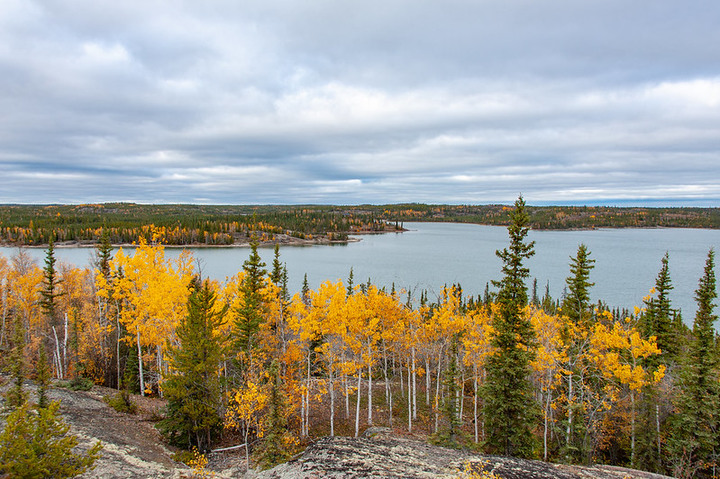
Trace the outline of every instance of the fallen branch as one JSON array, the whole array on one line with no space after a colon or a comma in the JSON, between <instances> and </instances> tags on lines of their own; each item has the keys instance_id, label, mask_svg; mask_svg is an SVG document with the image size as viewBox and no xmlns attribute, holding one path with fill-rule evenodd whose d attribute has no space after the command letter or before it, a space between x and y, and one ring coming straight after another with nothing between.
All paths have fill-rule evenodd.
<instances>
[{"instance_id":1,"label":"fallen branch","mask_svg":"<svg viewBox=\"0 0 720 479\"><path fill-rule=\"evenodd\" d=\"M215 449L210 451L211 453L222 452L242 448L246 446L246 443L243 444L234 446L223 448Z\"/></svg>"}]
</instances>

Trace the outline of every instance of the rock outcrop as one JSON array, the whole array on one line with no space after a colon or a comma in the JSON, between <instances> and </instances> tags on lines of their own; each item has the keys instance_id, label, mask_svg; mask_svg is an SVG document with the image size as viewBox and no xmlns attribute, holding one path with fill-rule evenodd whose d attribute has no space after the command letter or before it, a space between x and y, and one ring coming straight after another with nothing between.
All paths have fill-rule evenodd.
<instances>
[{"instance_id":1,"label":"rock outcrop","mask_svg":"<svg viewBox=\"0 0 720 479\"><path fill-rule=\"evenodd\" d=\"M668 479L664 476L623 468L607 466L586 467L552 464L539 461L480 455L465 451L433 446L421 441L381 433L371 437L356 438L342 437L324 437L308 447L304 453L285 464L258 474L256 479L387 478L459 478L464 467L469 462L482 467L484 471L503 479Z\"/></svg>"}]
</instances>

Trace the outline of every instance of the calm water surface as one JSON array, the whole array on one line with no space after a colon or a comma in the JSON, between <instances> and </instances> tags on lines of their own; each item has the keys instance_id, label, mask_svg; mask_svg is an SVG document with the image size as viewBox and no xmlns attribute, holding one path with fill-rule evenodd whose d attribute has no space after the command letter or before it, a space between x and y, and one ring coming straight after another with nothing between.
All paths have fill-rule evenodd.
<instances>
[{"instance_id":1,"label":"calm water surface","mask_svg":"<svg viewBox=\"0 0 720 479\"><path fill-rule=\"evenodd\" d=\"M346 280L352 266L356 283L372 280L375 284L406 289L416 295L425 288L433 299L445 284L461 283L467 294L483 294L486 283L500 278L501 263L494 252L508 245L507 229L503 227L445 223L405 223L411 231L395 234L363 235L361 242L330 246L281 247L281 260L287 264L291 291L299 291L305 273L311 286L315 288L324 281ZM530 231L530 239L536 241L536 255L528 261L531 278L537 278L539 293L543 294L548 281L552 297L560 297L568 274L570 257L575 255L579 244L586 244L596 262L590 278L596 284L591 290L592 300L601 299L611 305L631 308L642 303L642 299L654 284L665 251L669 252L671 277L675 288L670 295L675 307L682 308L686 322L691 323L695 308L693 297L709 248L720 248L720 231L689 229L601 229L586 231ZM204 276L222 280L240 270L249 253L249 248L190 248ZM62 261L80 266L89 264L93 249L77 248L58 248L55 255ZM273 258L272 248L261 248L260 255L269 266ZM28 249L29 253L42 265L43 249ZM0 254L10 258L17 250L13 248L0 248ZM165 251L168 257L176 257L180 250L169 248Z\"/></svg>"}]
</instances>

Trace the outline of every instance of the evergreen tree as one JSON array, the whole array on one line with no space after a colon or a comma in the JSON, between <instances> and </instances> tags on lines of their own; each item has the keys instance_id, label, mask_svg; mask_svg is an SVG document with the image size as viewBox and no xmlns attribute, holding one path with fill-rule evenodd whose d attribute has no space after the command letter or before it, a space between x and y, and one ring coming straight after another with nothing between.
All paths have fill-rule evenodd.
<instances>
[{"instance_id":1,"label":"evergreen tree","mask_svg":"<svg viewBox=\"0 0 720 479\"><path fill-rule=\"evenodd\" d=\"M674 461L671 472L677 477L710 477L714 463L718 441L717 433L720 390L717 371L718 363L718 354L715 343L714 323L717 318L714 301L717 297L714 267L714 252L711 248L708 254L703 275L694 296L698 307L693 326L693 337L683 362L679 377L678 392L673 402L676 410L671 423L671 433L668 439L668 448Z\"/></svg>"},{"instance_id":2,"label":"evergreen tree","mask_svg":"<svg viewBox=\"0 0 720 479\"><path fill-rule=\"evenodd\" d=\"M583 404L577 399L579 395L576 377L582 377L581 371L587 368L587 364L580 364L582 344L576 344L576 338L567 331L563 331L564 341L567 345L566 386L564 393L567 398L568 405L565 412L564 430L564 455L566 459L575 462L588 462L589 451L585 440L586 432L585 424L583 420ZM570 275L566 280L566 290L561 309L563 314L568 317L571 323L584 329L589 329L591 316L592 318L589 290L594 284L589 281L590 272L594 266L594 260L590 259L590 253L585 244L580 244L575 257L570 259Z\"/></svg>"},{"instance_id":3,"label":"evergreen tree","mask_svg":"<svg viewBox=\"0 0 720 479\"><path fill-rule=\"evenodd\" d=\"M201 285L197 281L188 300L187 313L177 328L178 346L168 349L170 373L163 385L164 394L168 401L166 418L161 421L159 428L174 445L187 448L194 447L203 452L209 449L213 435L222 422L220 414L221 394L219 365L222 358L222 349L218 334L228 307L219 308L215 306L216 296L207 280Z\"/></svg>"},{"instance_id":4,"label":"evergreen tree","mask_svg":"<svg viewBox=\"0 0 720 479\"><path fill-rule=\"evenodd\" d=\"M255 341L257 333L264 319L263 308L263 300L261 292L263 288L266 274L265 265L262 261L257 251L258 244L254 242L251 245L251 253L248 259L242 264L245 275L239 287L241 295L240 304L235 310L235 328L237 349L248 356L256 346Z\"/></svg>"},{"instance_id":5,"label":"evergreen tree","mask_svg":"<svg viewBox=\"0 0 720 479\"><path fill-rule=\"evenodd\" d=\"M281 285L283 266L280 261L280 257L279 246L277 243L274 248L274 256L272 266L272 271L270 275L270 279L277 285Z\"/></svg>"},{"instance_id":6,"label":"evergreen tree","mask_svg":"<svg viewBox=\"0 0 720 479\"><path fill-rule=\"evenodd\" d=\"M585 244L580 244L578 248L576 257L571 258L570 269L571 274L566 280L568 291L563 300L562 307L562 312L575 324L580 324L587 325L591 317L590 310L590 302L589 289L595 284L588 281L590 273L594 266L595 260L590 259L590 253Z\"/></svg>"},{"instance_id":7,"label":"evergreen tree","mask_svg":"<svg viewBox=\"0 0 720 479\"><path fill-rule=\"evenodd\" d=\"M301 295L303 303L307 306L309 306L310 302L310 289L307 276L307 272L304 275L301 292Z\"/></svg>"},{"instance_id":8,"label":"evergreen tree","mask_svg":"<svg viewBox=\"0 0 720 479\"><path fill-rule=\"evenodd\" d=\"M95 461L99 458L102 445L99 441L84 453L72 452L79 442L76 436L69 434L70 426L63 421L59 413L60 402L53 402L46 408L40 408L35 414L27 402L9 415L4 429L0 435L0 473L1 477L41 478L63 478L74 477L92 469Z\"/></svg>"},{"instance_id":9,"label":"evergreen tree","mask_svg":"<svg viewBox=\"0 0 720 479\"><path fill-rule=\"evenodd\" d=\"M532 295L530 300L531 304L535 306L539 306L540 302L539 296L538 295L538 291L537 278L533 278Z\"/></svg>"},{"instance_id":10,"label":"evergreen tree","mask_svg":"<svg viewBox=\"0 0 720 479\"><path fill-rule=\"evenodd\" d=\"M494 332L490 342L496 351L487 360L487 379L484 389L484 406L489 445L492 451L508 456L532 457L535 439L533 433L538 421L538 409L529 380L530 372L530 362L534 356L536 342L532 325L522 312L527 303L527 288L524 281L530 274L523 262L534 254L534 242L526 242L529 217L521 196L516 202L508 228L510 247L496 253L503 263L501 280L493 283L499 288L497 296L501 311L491 319Z\"/></svg>"},{"instance_id":11,"label":"evergreen tree","mask_svg":"<svg viewBox=\"0 0 720 479\"><path fill-rule=\"evenodd\" d=\"M353 267L351 267L348 278L347 283L347 296L351 296L354 292L354 276Z\"/></svg>"},{"instance_id":12,"label":"evergreen tree","mask_svg":"<svg viewBox=\"0 0 720 479\"><path fill-rule=\"evenodd\" d=\"M12 385L6 394L6 401L8 406L12 408L17 408L23 405L27 400L27 393L23 388L25 369L25 360L24 356L25 340L25 335L20 318L15 318L14 325L14 331L12 341L12 348L10 356L10 365L11 369Z\"/></svg>"},{"instance_id":13,"label":"evergreen tree","mask_svg":"<svg viewBox=\"0 0 720 479\"><path fill-rule=\"evenodd\" d=\"M292 443L292 438L288 430L286 414L286 398L282 386L282 379L280 373L280 365L278 360L274 358L269 369L269 386L270 390L264 437L261 444L256 451L255 455L261 467L266 469L287 461L293 455L290 447Z\"/></svg>"},{"instance_id":14,"label":"evergreen tree","mask_svg":"<svg viewBox=\"0 0 720 479\"><path fill-rule=\"evenodd\" d=\"M669 293L673 288L670 277L668 263L668 253L661 260L661 268L655 283L655 296L645 301L646 307L639 320L638 328L646 339L652 336L656 336L658 347L662 351L661 355L653 355L644 360L644 365L649 369L655 369L661 364L669 366L676 362L679 351L679 343L682 339L680 331L676 331L674 321L674 314L669 297ZM636 442L636 453L633 459L633 466L645 470L656 472L661 472L662 464L662 432L665 428L666 419L670 412L662 403L658 384L651 384L643 387L641 399L638 406L638 428Z\"/></svg>"},{"instance_id":15,"label":"evergreen tree","mask_svg":"<svg viewBox=\"0 0 720 479\"><path fill-rule=\"evenodd\" d=\"M448 354L448 363L445 373L444 383L446 390L446 395L442 409L445 415L447 422L447 431L439 432L434 436L434 443L447 447L458 447L461 432L460 408L458 395L461 394L459 382L460 372L458 362L458 346L459 340L458 335L453 335L450 342L450 346Z\"/></svg>"},{"instance_id":16,"label":"evergreen tree","mask_svg":"<svg viewBox=\"0 0 720 479\"><path fill-rule=\"evenodd\" d=\"M38 361L36 370L38 387L37 392L38 400L36 405L40 408L44 408L48 407L48 399L47 394L50 384L50 376L51 374L47 360L47 356L44 345L40 343Z\"/></svg>"},{"instance_id":17,"label":"evergreen tree","mask_svg":"<svg viewBox=\"0 0 720 479\"><path fill-rule=\"evenodd\" d=\"M54 244L52 235L51 235L46 253L45 266L43 269L43 285L40 292L41 296L40 305L44 313L48 320L48 324L50 328L49 334L54 343L54 349L53 362L57 376L60 380L65 377L66 369L66 360L65 341L60 339L66 337L65 331L60 329L61 324L58 313L57 306L57 298L63 294L58 291L58 287L61 281L57 276L57 272L55 268L56 263L56 259L54 255Z\"/></svg>"},{"instance_id":18,"label":"evergreen tree","mask_svg":"<svg viewBox=\"0 0 720 479\"><path fill-rule=\"evenodd\" d=\"M681 332L675 331L674 316L675 312L672 308L669 293L673 289L668 266L669 257L667 252L661 260L661 269L656 279L655 290L656 296L647 300L645 311L641 317L639 326L644 337L656 336L658 346L663 353L659 358L666 365L676 360Z\"/></svg>"}]
</instances>

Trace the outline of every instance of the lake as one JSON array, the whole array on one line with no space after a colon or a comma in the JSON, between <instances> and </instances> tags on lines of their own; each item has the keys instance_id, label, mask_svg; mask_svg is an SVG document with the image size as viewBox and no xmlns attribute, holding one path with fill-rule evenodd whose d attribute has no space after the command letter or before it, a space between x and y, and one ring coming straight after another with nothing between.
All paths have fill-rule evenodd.
<instances>
[{"instance_id":1,"label":"lake","mask_svg":"<svg viewBox=\"0 0 720 479\"><path fill-rule=\"evenodd\" d=\"M291 292L299 291L305 273L312 289L327 280L346 280L352 266L356 284L371 279L373 283L390 288L392 284L410 291L417 297L422 289L428 290L430 299L435 298L445 284L460 283L467 294L482 294L488 282L499 279L501 264L494 252L508 245L507 229L502 227L447 223L404 223L409 232L360 236L361 241L344 245L320 246L281 246L281 260L287 264ZM691 324L695 309L694 294L710 247L720 248L720 230L678 229L599 229L578 231L531 231L529 237L536 242L536 255L528 261L531 278L537 278L539 294L543 294L548 281L553 298L561 297L569 270L570 257L575 256L579 243L586 244L596 262L589 279L596 284L591 290L592 301L601 299L613 307L642 306L642 299L654 285L664 252L669 252L670 273L675 289L670 293L674 307L682 308L686 323ZM222 280L240 270L249 253L249 248L190 248L204 276ZM88 265L93 251L87 248L56 248L56 256L59 260L80 266ZM259 253L269 267L273 258L273 248L261 248ZM43 266L44 250L29 248L28 252ZM9 258L16 252L16 248L0 248L0 253ZM173 257L180 253L178 249L166 248L166 256Z\"/></svg>"}]
</instances>

